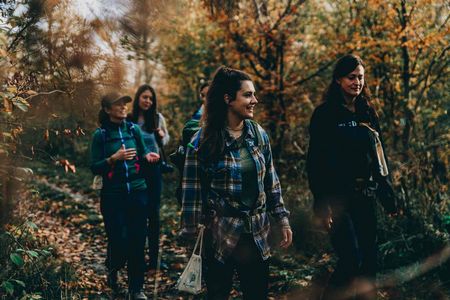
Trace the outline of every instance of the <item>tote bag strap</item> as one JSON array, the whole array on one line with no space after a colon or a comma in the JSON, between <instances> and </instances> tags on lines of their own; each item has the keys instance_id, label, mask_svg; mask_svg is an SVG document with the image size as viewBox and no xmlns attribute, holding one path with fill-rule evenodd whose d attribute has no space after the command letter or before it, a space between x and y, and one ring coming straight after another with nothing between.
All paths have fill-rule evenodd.
<instances>
[{"instance_id":1,"label":"tote bag strap","mask_svg":"<svg viewBox=\"0 0 450 300\"><path fill-rule=\"evenodd\" d=\"M359 124L366 127L374 134L375 138L375 148L379 165L379 170L381 175L386 177L389 173L386 160L385 157L384 152L378 132L366 123L361 123Z\"/></svg>"},{"instance_id":2,"label":"tote bag strap","mask_svg":"<svg viewBox=\"0 0 450 300\"><path fill-rule=\"evenodd\" d=\"M198 249L199 254L197 255L201 256L202 255L203 241L203 235L205 227L204 225L199 225L199 233L193 250L193 254L195 254Z\"/></svg>"}]
</instances>

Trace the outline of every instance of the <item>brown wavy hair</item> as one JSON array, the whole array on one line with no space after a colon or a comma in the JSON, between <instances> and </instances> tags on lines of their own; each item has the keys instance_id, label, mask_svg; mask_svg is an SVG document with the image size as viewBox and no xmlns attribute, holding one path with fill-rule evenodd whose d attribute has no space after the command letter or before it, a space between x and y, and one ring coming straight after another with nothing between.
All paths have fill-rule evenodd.
<instances>
[{"instance_id":1,"label":"brown wavy hair","mask_svg":"<svg viewBox=\"0 0 450 300\"><path fill-rule=\"evenodd\" d=\"M337 82L337 80L347 75L353 71L359 65L365 68L365 65L363 61L359 56L352 54L347 54L338 60L333 71L332 79L328 87L325 92L323 97L323 101L337 105L345 103L344 97L342 93L340 85ZM370 92L366 81L365 80L361 93L357 97L355 101L355 107L356 113L361 115L366 115L370 109L374 110L373 109L370 103Z\"/></svg>"},{"instance_id":2,"label":"brown wavy hair","mask_svg":"<svg viewBox=\"0 0 450 300\"><path fill-rule=\"evenodd\" d=\"M202 137L200 143L199 151L202 153L206 160L211 161L218 160L223 153L225 142L225 130L227 118L228 105L225 103L224 98L227 94L231 102L236 99L236 94L241 88L242 81L252 81L248 74L242 71L224 66L220 66L214 73L206 98L206 105Z\"/></svg>"}]
</instances>

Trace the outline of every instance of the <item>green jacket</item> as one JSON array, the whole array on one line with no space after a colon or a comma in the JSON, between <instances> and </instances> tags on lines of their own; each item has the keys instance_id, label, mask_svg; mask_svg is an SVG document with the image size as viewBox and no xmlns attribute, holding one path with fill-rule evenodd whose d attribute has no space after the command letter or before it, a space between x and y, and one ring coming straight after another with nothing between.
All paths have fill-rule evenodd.
<instances>
[{"instance_id":1,"label":"green jacket","mask_svg":"<svg viewBox=\"0 0 450 300\"><path fill-rule=\"evenodd\" d=\"M192 137L200 128L200 120L198 120L193 118L191 119L185 123L182 134L182 145L186 147L186 146L190 141Z\"/></svg>"},{"instance_id":2,"label":"green jacket","mask_svg":"<svg viewBox=\"0 0 450 300\"><path fill-rule=\"evenodd\" d=\"M148 151L143 140L140 128L132 123L124 121L119 125L111 122L108 122L94 132L91 148L91 169L94 174L103 176L103 184L102 193L129 193L135 191L144 190L147 188L142 170L142 164ZM109 165L106 160L118 150L123 143L126 149L131 148L136 148L137 152L137 156L133 160L117 161L113 165Z\"/></svg>"}]
</instances>

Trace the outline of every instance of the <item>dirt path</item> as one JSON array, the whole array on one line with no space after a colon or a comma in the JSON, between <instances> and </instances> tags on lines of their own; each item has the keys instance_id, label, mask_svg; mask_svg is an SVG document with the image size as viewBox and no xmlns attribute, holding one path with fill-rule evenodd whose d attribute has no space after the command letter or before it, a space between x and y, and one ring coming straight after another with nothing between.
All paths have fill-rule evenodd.
<instances>
[{"instance_id":1,"label":"dirt path","mask_svg":"<svg viewBox=\"0 0 450 300\"><path fill-rule=\"evenodd\" d=\"M95 193L85 194L74 191L67 185L57 185L51 182L59 182L40 176L35 179L35 185L40 194L34 220L39 228L38 235L56 247L58 252L66 262L70 263L75 269L78 280L75 287L81 299L106 299L111 298L111 292L106 285L106 269L103 262L106 256L106 238L104 234L102 218L100 214L99 199ZM188 259L187 249L176 244L176 231L179 214L177 205L163 199L161 209L161 259L168 266L168 270L162 270L157 274L146 274L145 289L146 294L153 299L177 299L201 299L201 295L195 297L178 293L174 287ZM295 295L304 295L304 288L310 285L313 269L307 261L303 264L288 255L282 260L272 262L270 280L270 291L271 299L298 299ZM126 299L126 270L122 270L119 276L119 283L123 291L115 299ZM237 299L241 298L236 285L232 291L232 296ZM293 286L299 287L293 292L287 293L288 289ZM155 276L157 287L155 291Z\"/></svg>"},{"instance_id":2,"label":"dirt path","mask_svg":"<svg viewBox=\"0 0 450 300\"><path fill-rule=\"evenodd\" d=\"M44 190L44 196L53 196L55 199L40 199L35 218L35 222L39 228L38 235L56 247L63 259L75 268L78 278L78 287L80 295L84 298L102 298L111 296L109 288L105 285L106 275L106 269L103 263L106 256L106 238L103 231L102 219L100 214L99 199L75 192L66 187L61 187L49 182L46 178L40 177L35 180L40 190ZM162 248L161 246L162 258L169 266L169 270L162 270L157 274L147 274L145 284L146 292L149 296L157 294L158 299L182 299L173 288L175 283L187 260L186 248L179 247L168 239L167 234L163 233L161 237ZM124 291L116 299L125 298L126 289L126 270L121 270L119 282ZM170 221L163 220L163 231L167 231ZM155 275L157 280L157 289L155 292ZM168 208L163 206L162 214ZM170 236L176 232L169 232Z\"/></svg>"}]
</instances>

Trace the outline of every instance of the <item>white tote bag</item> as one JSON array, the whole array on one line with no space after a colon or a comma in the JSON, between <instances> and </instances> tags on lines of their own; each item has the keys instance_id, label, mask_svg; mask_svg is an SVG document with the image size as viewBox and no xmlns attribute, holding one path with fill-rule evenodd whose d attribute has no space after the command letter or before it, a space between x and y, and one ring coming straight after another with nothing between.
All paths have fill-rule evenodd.
<instances>
[{"instance_id":1,"label":"white tote bag","mask_svg":"<svg viewBox=\"0 0 450 300\"><path fill-rule=\"evenodd\" d=\"M202 257L201 259L203 242L204 226L200 225L199 233L194 247L193 252L185 269L181 275L178 281L176 286L179 291L187 292L193 294L197 294L201 292L202 286ZM198 249L198 254L195 253Z\"/></svg>"},{"instance_id":2,"label":"white tote bag","mask_svg":"<svg viewBox=\"0 0 450 300\"><path fill-rule=\"evenodd\" d=\"M94 176L92 185L92 189L97 190L101 190L103 186L103 177L101 175L97 175L95 176Z\"/></svg>"}]
</instances>

